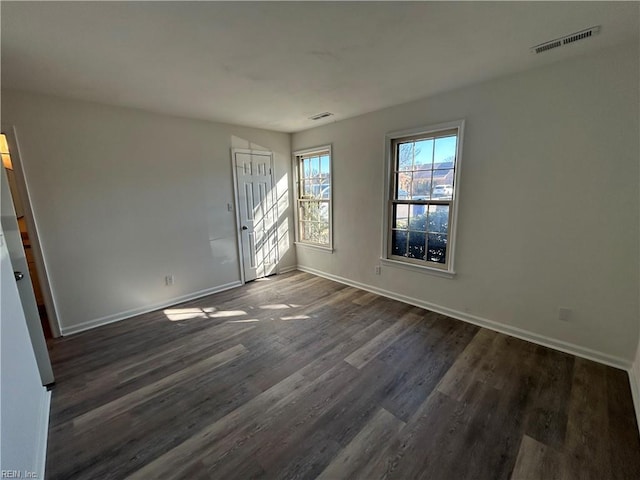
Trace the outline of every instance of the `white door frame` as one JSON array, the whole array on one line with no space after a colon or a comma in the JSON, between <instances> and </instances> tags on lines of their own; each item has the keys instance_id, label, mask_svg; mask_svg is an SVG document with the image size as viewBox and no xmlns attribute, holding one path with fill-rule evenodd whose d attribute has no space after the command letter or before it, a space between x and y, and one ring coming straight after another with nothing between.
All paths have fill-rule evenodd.
<instances>
[{"instance_id":1,"label":"white door frame","mask_svg":"<svg viewBox=\"0 0 640 480\"><path fill-rule=\"evenodd\" d=\"M238 259L240 270L240 277L242 285L246 283L242 238L242 223L240 215L237 168L236 159L236 153L243 153L251 155L268 155L270 158L270 165L272 185L271 186L272 189L276 188L274 180L274 156L272 151L264 150L258 150L239 148L231 148L231 160L233 176L234 200L234 205L236 225L236 234ZM279 257L278 255L276 266L276 274L279 273ZM277 194L276 196L276 205L277 203Z\"/></svg>"},{"instance_id":2,"label":"white door frame","mask_svg":"<svg viewBox=\"0 0 640 480\"><path fill-rule=\"evenodd\" d=\"M37 223L34 216L31 204L31 198L23 170L21 155L16 128L12 125L2 123L0 127L2 132L6 136L9 147L16 182L21 201L22 201L24 210L24 217L26 221L31 247L43 297L46 312L53 337L56 338L61 336L61 330L59 324L55 302L47 272L46 262L42 250L38 232Z\"/></svg>"}]
</instances>

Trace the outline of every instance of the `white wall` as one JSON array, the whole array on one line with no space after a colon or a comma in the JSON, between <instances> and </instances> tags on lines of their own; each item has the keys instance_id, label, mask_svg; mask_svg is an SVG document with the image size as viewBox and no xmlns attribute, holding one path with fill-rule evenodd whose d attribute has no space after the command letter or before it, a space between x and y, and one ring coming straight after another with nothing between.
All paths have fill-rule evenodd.
<instances>
[{"instance_id":1,"label":"white wall","mask_svg":"<svg viewBox=\"0 0 640 480\"><path fill-rule=\"evenodd\" d=\"M290 172L290 136L286 134L216 123L153 114L136 110L12 91L2 91L2 123L15 126L24 171L62 332L69 333L192 296L237 284L240 280L236 238L235 213L227 211L227 203L234 203L230 148L235 147L273 150L276 174L284 208L280 212L285 234L281 243L281 268L296 265L295 252L288 237L291 230L287 188ZM165 275L175 275L175 285L165 286Z\"/></svg>"},{"instance_id":2,"label":"white wall","mask_svg":"<svg viewBox=\"0 0 640 480\"><path fill-rule=\"evenodd\" d=\"M35 473L37 478L44 478L45 455L48 426L50 395L42 385L20 301L6 244L5 237L0 227L0 332L0 360L2 373L0 377L0 471L19 471L24 478L25 471Z\"/></svg>"},{"instance_id":3,"label":"white wall","mask_svg":"<svg viewBox=\"0 0 640 480\"><path fill-rule=\"evenodd\" d=\"M629 45L541 68L295 134L292 140L292 150L332 143L334 160L334 254L328 254L298 246L298 265L397 295L404 295L421 304L431 304L453 315L482 323L497 322L497 328L619 365L629 366L638 344L639 241L638 46ZM381 253L384 135L388 132L460 119L466 119L460 188L456 277L451 280L384 265L380 277L373 273ZM558 307L573 308L573 319L567 323L558 321Z\"/></svg>"}]
</instances>

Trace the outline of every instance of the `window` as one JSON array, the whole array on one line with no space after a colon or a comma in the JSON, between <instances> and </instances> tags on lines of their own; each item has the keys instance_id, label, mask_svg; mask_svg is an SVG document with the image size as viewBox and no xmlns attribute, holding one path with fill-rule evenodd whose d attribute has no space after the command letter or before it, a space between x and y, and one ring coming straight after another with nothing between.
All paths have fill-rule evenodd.
<instances>
[{"instance_id":1,"label":"window","mask_svg":"<svg viewBox=\"0 0 640 480\"><path fill-rule=\"evenodd\" d=\"M389 181L388 214L384 258L396 262L453 273L453 251L455 235L455 219L457 207L458 187L463 121L424 129L387 135Z\"/></svg>"},{"instance_id":2,"label":"window","mask_svg":"<svg viewBox=\"0 0 640 480\"><path fill-rule=\"evenodd\" d=\"M298 243L332 249L331 166L331 149L329 145L321 148L295 152L295 169L297 173L297 220L296 237Z\"/></svg>"}]
</instances>

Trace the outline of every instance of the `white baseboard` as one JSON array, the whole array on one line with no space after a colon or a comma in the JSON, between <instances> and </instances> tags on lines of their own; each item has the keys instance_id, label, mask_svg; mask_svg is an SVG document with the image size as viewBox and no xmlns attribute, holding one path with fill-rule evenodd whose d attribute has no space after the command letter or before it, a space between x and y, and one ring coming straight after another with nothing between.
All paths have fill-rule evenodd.
<instances>
[{"instance_id":1,"label":"white baseboard","mask_svg":"<svg viewBox=\"0 0 640 480\"><path fill-rule=\"evenodd\" d=\"M64 336L82 332L88 330L101 326L130 318L142 314L150 312L166 307L174 305L224 291L241 286L242 282L236 281L219 286L176 297L153 304L138 308L99 318L68 327L61 327L61 334Z\"/></svg>"},{"instance_id":2,"label":"white baseboard","mask_svg":"<svg viewBox=\"0 0 640 480\"><path fill-rule=\"evenodd\" d=\"M52 391L45 391L39 416L39 423L38 421L40 436L37 447L36 468L37 478L41 479L45 479L46 458L48 441L50 410Z\"/></svg>"},{"instance_id":3,"label":"white baseboard","mask_svg":"<svg viewBox=\"0 0 640 480\"><path fill-rule=\"evenodd\" d=\"M297 264L292 266L290 266L280 267L278 270L278 274L283 274L298 270Z\"/></svg>"},{"instance_id":4,"label":"white baseboard","mask_svg":"<svg viewBox=\"0 0 640 480\"><path fill-rule=\"evenodd\" d=\"M501 333L590 360L624 370L630 370L631 364L628 360L567 342L555 339L526 330L497 322L464 312L462 312L418 299L368 285L339 276L331 274L309 267L298 265L298 270L326 278L341 283L422 308Z\"/></svg>"}]
</instances>

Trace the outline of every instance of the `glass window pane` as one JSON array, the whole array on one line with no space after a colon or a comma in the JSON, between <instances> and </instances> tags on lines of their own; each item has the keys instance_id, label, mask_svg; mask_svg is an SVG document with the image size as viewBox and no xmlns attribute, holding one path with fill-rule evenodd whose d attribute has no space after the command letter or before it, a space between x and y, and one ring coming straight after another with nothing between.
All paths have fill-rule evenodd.
<instances>
[{"instance_id":1,"label":"glass window pane","mask_svg":"<svg viewBox=\"0 0 640 480\"><path fill-rule=\"evenodd\" d=\"M306 222L300 220L299 224L300 240L305 241L307 241L309 236L308 227Z\"/></svg>"},{"instance_id":2,"label":"glass window pane","mask_svg":"<svg viewBox=\"0 0 640 480\"><path fill-rule=\"evenodd\" d=\"M329 203L327 202L319 202L317 205L317 213L318 211L317 219L327 224L328 227L329 217Z\"/></svg>"},{"instance_id":3,"label":"glass window pane","mask_svg":"<svg viewBox=\"0 0 640 480\"><path fill-rule=\"evenodd\" d=\"M426 232L427 216L426 214L428 206L424 205L410 205L410 224L409 229L415 231Z\"/></svg>"},{"instance_id":4,"label":"glass window pane","mask_svg":"<svg viewBox=\"0 0 640 480\"><path fill-rule=\"evenodd\" d=\"M430 205L428 215L428 231L435 233L448 233L449 213L449 205Z\"/></svg>"},{"instance_id":5,"label":"glass window pane","mask_svg":"<svg viewBox=\"0 0 640 480\"><path fill-rule=\"evenodd\" d=\"M319 243L320 241L320 233L321 229L320 224L316 222L309 223L311 232L310 239L313 243Z\"/></svg>"},{"instance_id":6,"label":"glass window pane","mask_svg":"<svg viewBox=\"0 0 640 480\"><path fill-rule=\"evenodd\" d=\"M438 138L435 140L434 157L434 169L450 168L454 167L456 148L456 144L457 136L453 136Z\"/></svg>"},{"instance_id":7,"label":"glass window pane","mask_svg":"<svg viewBox=\"0 0 640 480\"><path fill-rule=\"evenodd\" d=\"M412 186L410 191L412 195L411 198L415 200L426 200L430 199L431 175L431 170L425 171L417 171L413 173Z\"/></svg>"},{"instance_id":8,"label":"glass window pane","mask_svg":"<svg viewBox=\"0 0 640 480\"><path fill-rule=\"evenodd\" d=\"M406 256L407 252L407 238L408 232L400 230L392 230L392 247L391 251L392 255L402 256Z\"/></svg>"},{"instance_id":9,"label":"glass window pane","mask_svg":"<svg viewBox=\"0 0 640 480\"><path fill-rule=\"evenodd\" d=\"M432 199L440 199L451 200L453 193L454 169L448 169L444 170L433 170L432 193Z\"/></svg>"},{"instance_id":10,"label":"glass window pane","mask_svg":"<svg viewBox=\"0 0 640 480\"><path fill-rule=\"evenodd\" d=\"M392 225L393 223L393 228L406 229L408 228L409 220L409 206L405 204L397 204L393 206L393 218Z\"/></svg>"},{"instance_id":11,"label":"glass window pane","mask_svg":"<svg viewBox=\"0 0 640 480\"><path fill-rule=\"evenodd\" d=\"M322 184L322 180L318 178L314 178L312 182L312 193L314 198L320 198L321 194Z\"/></svg>"},{"instance_id":12,"label":"glass window pane","mask_svg":"<svg viewBox=\"0 0 640 480\"><path fill-rule=\"evenodd\" d=\"M329 224L324 222L318 224L318 243L323 244L329 244Z\"/></svg>"},{"instance_id":13,"label":"glass window pane","mask_svg":"<svg viewBox=\"0 0 640 480\"><path fill-rule=\"evenodd\" d=\"M430 139L428 140L422 140L415 142L415 151L414 170L428 170L432 168L432 162L434 139Z\"/></svg>"},{"instance_id":14,"label":"glass window pane","mask_svg":"<svg viewBox=\"0 0 640 480\"><path fill-rule=\"evenodd\" d=\"M428 261L445 264L446 260L447 235L441 234L433 234L429 233L428 236L428 248L426 260Z\"/></svg>"},{"instance_id":15,"label":"glass window pane","mask_svg":"<svg viewBox=\"0 0 640 480\"><path fill-rule=\"evenodd\" d=\"M298 217L301 224L305 221L307 220L306 211L307 213L306 203L308 202L304 202L299 205L298 213ZM302 233L302 228L301 231Z\"/></svg>"},{"instance_id":16,"label":"glass window pane","mask_svg":"<svg viewBox=\"0 0 640 480\"><path fill-rule=\"evenodd\" d=\"M303 184L303 196L307 198L309 198L313 196L313 187L311 182L313 181L309 180L305 180Z\"/></svg>"},{"instance_id":17,"label":"glass window pane","mask_svg":"<svg viewBox=\"0 0 640 480\"><path fill-rule=\"evenodd\" d=\"M396 185L397 185L396 199L401 200L411 198L411 193L412 173L397 173Z\"/></svg>"},{"instance_id":18,"label":"glass window pane","mask_svg":"<svg viewBox=\"0 0 640 480\"><path fill-rule=\"evenodd\" d=\"M320 197L321 198L325 199L329 199L330 197L331 191L331 187L330 183L327 179L323 179L321 184Z\"/></svg>"},{"instance_id":19,"label":"glass window pane","mask_svg":"<svg viewBox=\"0 0 640 480\"><path fill-rule=\"evenodd\" d=\"M320 157L320 171L323 175L327 175L328 176L330 172L330 168L329 157L328 155L324 155Z\"/></svg>"},{"instance_id":20,"label":"glass window pane","mask_svg":"<svg viewBox=\"0 0 640 480\"><path fill-rule=\"evenodd\" d=\"M397 170L404 171L411 170L413 165L413 142L409 142L407 143L402 143L398 145L398 160Z\"/></svg>"},{"instance_id":21,"label":"glass window pane","mask_svg":"<svg viewBox=\"0 0 640 480\"><path fill-rule=\"evenodd\" d=\"M299 217L302 220L309 222L316 222L320 221L328 223L329 219L329 202L324 202L306 201L301 203Z\"/></svg>"},{"instance_id":22,"label":"glass window pane","mask_svg":"<svg viewBox=\"0 0 640 480\"><path fill-rule=\"evenodd\" d=\"M408 252L408 257L411 258L425 260L426 242L426 234L423 232L419 232L409 231Z\"/></svg>"},{"instance_id":23,"label":"glass window pane","mask_svg":"<svg viewBox=\"0 0 640 480\"><path fill-rule=\"evenodd\" d=\"M321 169L320 158L318 155L317 157L313 157L312 167L313 169L313 173L314 177L319 178L321 175Z\"/></svg>"}]
</instances>

